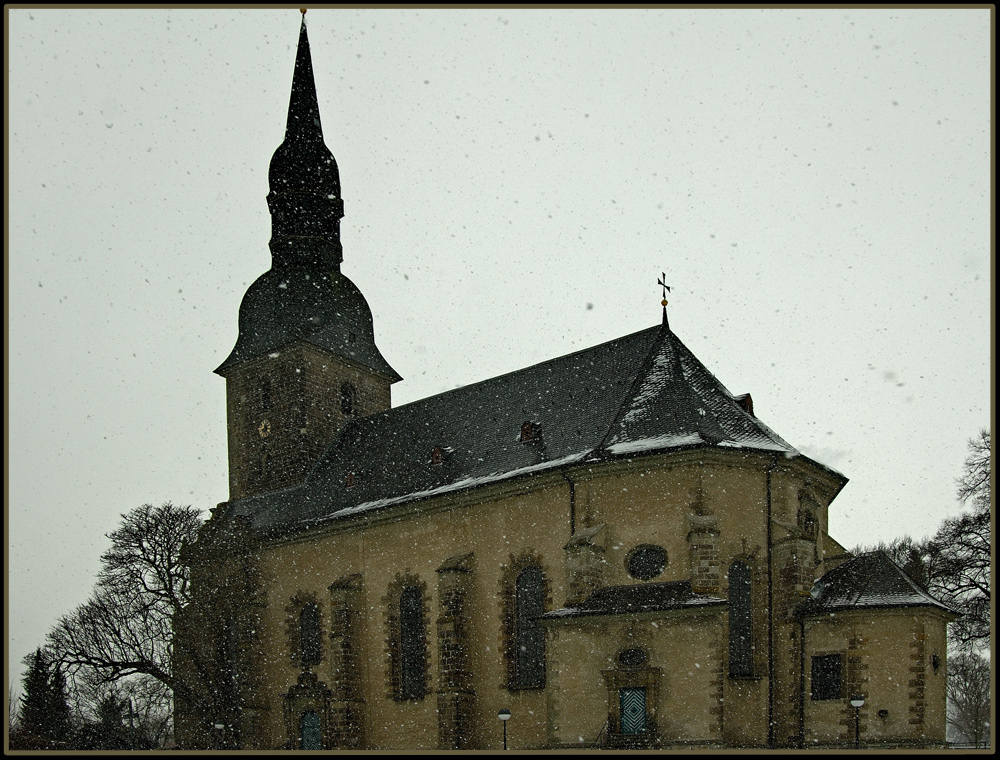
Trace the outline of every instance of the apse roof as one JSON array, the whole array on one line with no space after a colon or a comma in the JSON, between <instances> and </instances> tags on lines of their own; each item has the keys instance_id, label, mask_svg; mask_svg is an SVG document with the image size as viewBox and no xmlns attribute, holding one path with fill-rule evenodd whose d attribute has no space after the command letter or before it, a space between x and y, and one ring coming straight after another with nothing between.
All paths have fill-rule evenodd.
<instances>
[{"instance_id":1,"label":"apse roof","mask_svg":"<svg viewBox=\"0 0 1000 760\"><path fill-rule=\"evenodd\" d=\"M351 422L328 448L303 484L283 491L249 497L233 504L233 513L251 517L256 527L266 531L295 532L380 508L580 464L700 447L721 447L798 457L797 451L747 411L664 324L583 350Z\"/></svg>"},{"instance_id":2,"label":"apse roof","mask_svg":"<svg viewBox=\"0 0 1000 760\"><path fill-rule=\"evenodd\" d=\"M957 612L925 591L902 570L888 555L880 550L859 555L835 568L816 581L811 593L811 598L798 605L796 614L806 617L822 615L833 612L860 609L924 606L934 607L957 616Z\"/></svg>"}]
</instances>

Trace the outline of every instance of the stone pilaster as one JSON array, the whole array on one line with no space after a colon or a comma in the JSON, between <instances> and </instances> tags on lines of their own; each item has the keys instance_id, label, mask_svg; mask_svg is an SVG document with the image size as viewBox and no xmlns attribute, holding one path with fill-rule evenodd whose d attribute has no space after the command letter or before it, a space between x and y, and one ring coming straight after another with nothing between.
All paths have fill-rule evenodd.
<instances>
[{"instance_id":1,"label":"stone pilaster","mask_svg":"<svg viewBox=\"0 0 1000 760\"><path fill-rule=\"evenodd\" d=\"M363 748L362 710L363 706L360 661L360 626L362 610L362 578L360 574L354 574L340 579L329 587L331 601L330 642L330 677L332 697L330 709L330 743L334 748Z\"/></svg>"},{"instance_id":2,"label":"stone pilaster","mask_svg":"<svg viewBox=\"0 0 1000 760\"><path fill-rule=\"evenodd\" d=\"M598 538L604 527L604 523L599 525L579 530L564 547L569 591L567 595L566 607L575 607L604 585L603 581L605 560L604 556L605 550Z\"/></svg>"},{"instance_id":3,"label":"stone pilaster","mask_svg":"<svg viewBox=\"0 0 1000 760\"><path fill-rule=\"evenodd\" d=\"M470 642L468 598L472 580L472 553L449 558L437 569L439 606L437 620L438 662L439 666L437 696L439 749L466 749L470 747L472 736L472 711L475 699L470 660Z\"/></svg>"},{"instance_id":4,"label":"stone pilaster","mask_svg":"<svg viewBox=\"0 0 1000 760\"><path fill-rule=\"evenodd\" d=\"M687 519L689 528L687 539L689 544L690 570L692 589L695 593L706 594L719 592L720 586L719 533L717 517L713 515L703 515L689 514Z\"/></svg>"}]
</instances>

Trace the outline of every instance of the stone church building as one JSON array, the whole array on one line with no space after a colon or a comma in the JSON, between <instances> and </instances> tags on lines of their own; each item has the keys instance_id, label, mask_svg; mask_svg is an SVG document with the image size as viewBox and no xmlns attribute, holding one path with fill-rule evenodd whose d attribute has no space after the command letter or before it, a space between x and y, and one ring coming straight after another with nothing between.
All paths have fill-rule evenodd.
<instances>
[{"instance_id":1,"label":"stone church building","mask_svg":"<svg viewBox=\"0 0 1000 760\"><path fill-rule=\"evenodd\" d=\"M344 213L337 163L324 141L305 24L300 32L284 140L272 157L269 173L272 267L250 286L241 303L237 344L216 371L226 380L230 492L183 555L191 570L191 602L174 622L175 724L178 746L194 748L393 749L646 748L936 746L945 742L946 625L958 615L929 596L881 552L853 557L827 533L830 505L848 480L801 453L758 419L750 395L733 396L670 330L664 301L661 324L541 364L394 408L390 387L401 378L376 346L371 309L357 287L341 273L340 221Z\"/></svg>"}]
</instances>

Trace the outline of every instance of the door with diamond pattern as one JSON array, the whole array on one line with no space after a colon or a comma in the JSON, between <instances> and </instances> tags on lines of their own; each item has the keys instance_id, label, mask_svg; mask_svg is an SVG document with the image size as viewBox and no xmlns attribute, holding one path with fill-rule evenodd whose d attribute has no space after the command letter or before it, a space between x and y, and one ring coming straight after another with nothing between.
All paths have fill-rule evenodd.
<instances>
[{"instance_id":1,"label":"door with diamond pattern","mask_svg":"<svg viewBox=\"0 0 1000 760\"><path fill-rule=\"evenodd\" d=\"M646 732L646 687L641 687L632 687L619 689L621 730L621 734L641 734Z\"/></svg>"}]
</instances>

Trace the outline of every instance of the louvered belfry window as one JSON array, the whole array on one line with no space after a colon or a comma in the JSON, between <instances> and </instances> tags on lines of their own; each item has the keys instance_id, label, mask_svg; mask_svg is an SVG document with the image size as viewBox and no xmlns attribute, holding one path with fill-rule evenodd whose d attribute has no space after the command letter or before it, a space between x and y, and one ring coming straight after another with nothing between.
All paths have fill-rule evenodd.
<instances>
[{"instance_id":1,"label":"louvered belfry window","mask_svg":"<svg viewBox=\"0 0 1000 760\"><path fill-rule=\"evenodd\" d=\"M515 619L516 631L515 654L515 688L539 688L545 685L545 643L544 630L537 619L544 611L544 579L541 569L536 566L530 566L521 571L517 577L515 587Z\"/></svg>"},{"instance_id":2,"label":"louvered belfry window","mask_svg":"<svg viewBox=\"0 0 1000 760\"><path fill-rule=\"evenodd\" d=\"M729 567L729 672L731 676L746 677L753 675L752 603L751 589L752 585L751 568L744 562L736 561Z\"/></svg>"},{"instance_id":3,"label":"louvered belfry window","mask_svg":"<svg viewBox=\"0 0 1000 760\"><path fill-rule=\"evenodd\" d=\"M356 409L357 391L353 385L349 383L343 383L341 386L341 411L346 416L354 416Z\"/></svg>"}]
</instances>

